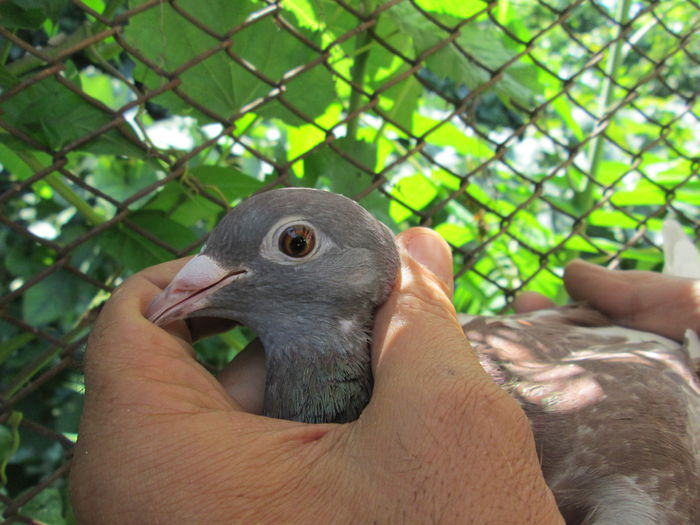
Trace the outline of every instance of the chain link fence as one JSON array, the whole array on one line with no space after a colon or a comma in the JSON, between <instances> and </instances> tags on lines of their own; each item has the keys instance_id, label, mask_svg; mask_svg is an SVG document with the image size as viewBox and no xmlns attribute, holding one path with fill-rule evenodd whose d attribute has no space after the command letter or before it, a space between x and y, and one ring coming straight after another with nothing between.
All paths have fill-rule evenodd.
<instances>
[{"instance_id":1,"label":"chain link fence","mask_svg":"<svg viewBox=\"0 0 700 525\"><path fill-rule=\"evenodd\" d=\"M7 0L0 2L0 216L1 296L0 301L0 470L2 523L74 523L66 495L66 479L82 401L81 350L100 306L123 278L149 265L194 252L227 208L249 195L283 185L326 188L353 197L396 231L418 224L433 227L454 247L458 311L500 312L525 287L564 301L560 278L564 264L575 256L621 268L659 269L660 221L670 212L697 238L699 223L700 5L694 1L571 0L484 2L473 0L297 0L289 2L197 0ZM252 334L238 330L199 344L200 357L214 368L228 361Z\"/></svg>"}]
</instances>

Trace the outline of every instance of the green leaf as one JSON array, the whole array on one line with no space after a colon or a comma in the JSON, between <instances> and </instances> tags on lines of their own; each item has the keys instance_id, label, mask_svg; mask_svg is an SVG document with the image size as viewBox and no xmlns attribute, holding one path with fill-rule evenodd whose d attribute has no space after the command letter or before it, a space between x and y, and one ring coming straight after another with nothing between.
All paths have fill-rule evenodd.
<instances>
[{"instance_id":1,"label":"green leaf","mask_svg":"<svg viewBox=\"0 0 700 525\"><path fill-rule=\"evenodd\" d=\"M431 145L454 148L459 154L481 157L491 154L493 148L484 140L477 136L470 136L464 131L459 129L451 122L446 123L416 113L413 118L412 133L420 137L427 133L425 140Z\"/></svg>"},{"instance_id":2,"label":"green leaf","mask_svg":"<svg viewBox=\"0 0 700 525\"><path fill-rule=\"evenodd\" d=\"M663 259L660 250L654 247L644 248L631 248L623 249L623 245L613 240L598 237L594 237L587 240L579 236L575 236L566 241L564 247L568 250L594 254L604 254L604 257L599 262L603 262L609 255L621 253L623 258L641 261L653 264L661 263Z\"/></svg>"},{"instance_id":3,"label":"green leaf","mask_svg":"<svg viewBox=\"0 0 700 525\"><path fill-rule=\"evenodd\" d=\"M614 182L624 175L629 172L630 168L629 164L622 162L609 160L600 162L598 166L598 170L596 180L602 184L609 184ZM572 168L570 171L579 177L583 178L583 174L575 168Z\"/></svg>"},{"instance_id":4,"label":"green leaf","mask_svg":"<svg viewBox=\"0 0 700 525\"><path fill-rule=\"evenodd\" d=\"M457 190L462 182L458 177L441 168L433 170L430 174L430 178L435 182L441 186L450 190Z\"/></svg>"},{"instance_id":5,"label":"green leaf","mask_svg":"<svg viewBox=\"0 0 700 525\"><path fill-rule=\"evenodd\" d=\"M300 181L305 185L310 180L317 180L315 186L342 194L352 198L365 191L372 182L372 178L364 171L358 168L354 163L347 160L349 158L373 172L376 162L376 146L367 142L343 138L333 142L333 146L343 154L338 154L329 147L322 148L304 159L304 177ZM395 231L399 230L398 226L392 218L389 212L389 201L378 192L372 191L367 196L360 200L361 204L377 218Z\"/></svg>"},{"instance_id":6,"label":"green leaf","mask_svg":"<svg viewBox=\"0 0 700 525\"><path fill-rule=\"evenodd\" d=\"M282 8L293 13L301 27L307 27L313 30L317 30L321 28L321 23L314 11L312 3L308 0L286 0L281 3Z\"/></svg>"},{"instance_id":7,"label":"green leaf","mask_svg":"<svg viewBox=\"0 0 700 525\"><path fill-rule=\"evenodd\" d=\"M81 0L83 3L95 11L102 14L105 8L105 1L103 0Z\"/></svg>"},{"instance_id":8,"label":"green leaf","mask_svg":"<svg viewBox=\"0 0 700 525\"><path fill-rule=\"evenodd\" d=\"M201 226L205 231L209 231L213 228L223 211L221 207L178 181L174 181L168 184L157 193L155 197L143 209L162 211L175 222L187 227Z\"/></svg>"},{"instance_id":9,"label":"green leaf","mask_svg":"<svg viewBox=\"0 0 700 525\"><path fill-rule=\"evenodd\" d=\"M423 92L423 86L412 76L410 76L383 92L382 97L380 97L380 105L390 119L407 130L411 129L414 116L416 116L416 111L419 99Z\"/></svg>"},{"instance_id":10,"label":"green leaf","mask_svg":"<svg viewBox=\"0 0 700 525\"><path fill-rule=\"evenodd\" d=\"M0 348L0 364L4 363L16 350L23 347L35 338L35 335L27 332L15 336L3 342Z\"/></svg>"},{"instance_id":11,"label":"green leaf","mask_svg":"<svg viewBox=\"0 0 700 525\"><path fill-rule=\"evenodd\" d=\"M170 260L175 256L172 252L154 243L120 222L100 235L104 250L131 271L136 272L146 267ZM141 210L129 216L130 220L176 250L181 250L193 243L197 238L191 230L167 217L163 212L152 210Z\"/></svg>"},{"instance_id":12,"label":"green leaf","mask_svg":"<svg viewBox=\"0 0 700 525\"><path fill-rule=\"evenodd\" d=\"M80 73L80 81L82 90L91 97L101 102L113 110L118 110L129 101L129 93L126 87L116 79L105 74L92 70L88 70Z\"/></svg>"},{"instance_id":13,"label":"green leaf","mask_svg":"<svg viewBox=\"0 0 700 525\"><path fill-rule=\"evenodd\" d=\"M450 223L441 223L435 227L435 231L441 235L447 242L456 247L460 247L474 240L476 236L474 229L469 227Z\"/></svg>"},{"instance_id":14,"label":"green leaf","mask_svg":"<svg viewBox=\"0 0 700 525\"><path fill-rule=\"evenodd\" d=\"M472 90L489 81L491 76L490 72L499 68L511 60L514 54L507 49L494 27L474 24L460 27L457 42L474 60L470 59L454 45L450 44L431 54L426 59L426 65L437 77L449 79ZM414 44L414 50L417 55L433 48L446 38L447 33L436 29L435 24L431 22L409 3L401 3L396 5L389 11L402 31L412 37ZM533 64L529 64L524 61L519 61L509 65L493 88L502 100L507 104L511 99L526 107L530 106L536 92L542 91L537 84L536 75L537 71ZM442 14L441 21L448 26L457 24L461 19Z\"/></svg>"},{"instance_id":15,"label":"green leaf","mask_svg":"<svg viewBox=\"0 0 700 525\"><path fill-rule=\"evenodd\" d=\"M374 171L376 155L376 146L363 141L356 141L346 138L334 141L332 146L341 153L337 153L330 147L325 147L305 158L304 163L304 170L305 176L316 176L324 180L329 190L351 197L355 196L365 190L371 182L371 178L367 173L356 166L358 164L366 168L369 172ZM354 163L347 160L348 158L353 159Z\"/></svg>"},{"instance_id":16,"label":"green leaf","mask_svg":"<svg viewBox=\"0 0 700 525\"><path fill-rule=\"evenodd\" d=\"M21 158L17 154L17 150L10 145L5 145L5 138L10 136L0 133L0 164L14 177L20 180L24 180L34 175L35 171ZM51 165L52 161L51 157L43 152L35 151L33 155L41 166L47 166ZM22 149L21 147L16 149Z\"/></svg>"},{"instance_id":17,"label":"green leaf","mask_svg":"<svg viewBox=\"0 0 700 525\"><path fill-rule=\"evenodd\" d=\"M315 125L309 124L300 126L287 126L287 159L293 161L325 140L326 134ZM328 106L323 114L313 120L317 125L326 128L330 128L340 120L343 107L338 101ZM303 163L299 162L293 164L296 175L303 176Z\"/></svg>"},{"instance_id":18,"label":"green leaf","mask_svg":"<svg viewBox=\"0 0 700 525\"><path fill-rule=\"evenodd\" d=\"M584 140L585 135L578 122L573 116L571 102L564 96L559 96L551 102L551 106L556 112L565 122L567 131L571 131L579 142ZM558 85L556 92L551 93L553 95L559 92L560 87Z\"/></svg>"},{"instance_id":19,"label":"green leaf","mask_svg":"<svg viewBox=\"0 0 700 525\"><path fill-rule=\"evenodd\" d=\"M414 210L421 210L431 202L437 194L437 189L426 177L421 174L417 174L401 178L391 191L391 195L398 199ZM389 212L393 220L398 223L410 217L414 213L410 209L396 201L392 200L389 206Z\"/></svg>"},{"instance_id":20,"label":"green leaf","mask_svg":"<svg viewBox=\"0 0 700 525\"><path fill-rule=\"evenodd\" d=\"M154 183L158 180L156 167L152 164L138 159L124 158L116 158L101 156L94 159L87 159L84 164L89 165L93 174L88 178L88 182L101 191L119 201L125 200L144 188ZM129 205L130 209L138 209L148 197L146 197L134 202Z\"/></svg>"},{"instance_id":21,"label":"green leaf","mask_svg":"<svg viewBox=\"0 0 700 525\"><path fill-rule=\"evenodd\" d=\"M640 221L634 218L634 217L620 211L614 211L598 209L589 214L589 223L592 225L606 227L619 227L623 228L636 229Z\"/></svg>"},{"instance_id":22,"label":"green leaf","mask_svg":"<svg viewBox=\"0 0 700 525\"><path fill-rule=\"evenodd\" d=\"M148 210L142 210L129 216L129 219L134 223L155 236L159 239L178 249L183 249L198 239L190 229L179 224L165 217L160 213Z\"/></svg>"},{"instance_id":23,"label":"green leaf","mask_svg":"<svg viewBox=\"0 0 700 525\"><path fill-rule=\"evenodd\" d=\"M40 281L23 293L22 300L22 313L24 321L34 326L38 326L59 320L63 317L67 311L73 311L73 307L76 301L76 295L80 282L76 276L64 270L59 269Z\"/></svg>"},{"instance_id":24,"label":"green leaf","mask_svg":"<svg viewBox=\"0 0 700 525\"><path fill-rule=\"evenodd\" d=\"M179 89L210 112L225 118L231 117L245 105L270 93L278 83L284 83L284 99L311 119L320 114L335 99L332 76L324 66L315 66L283 82L283 77L318 58L314 50L286 31L278 27L273 17L264 17L232 36L231 51L254 67L259 74L271 80L266 82L229 57L223 49L205 58L196 59L217 45L219 41L201 30L179 14L167 3L134 15L125 30L125 38L146 57L168 71L173 71L184 64L193 61L192 65L179 74L180 84ZM222 35L245 21L261 5L245 1L212 0L206 3L195 0L184 0L178 5L203 24ZM170 92L154 99L175 113L195 115L201 122L209 122L211 118L194 109L184 100ZM295 124L304 123L301 119L273 100L255 111L259 114L278 117ZM133 75L151 88L156 88L170 80L161 77L145 64L138 63ZM319 40L320 36L302 28L297 28L309 40ZM135 7L145 2L131 0L130 6ZM308 96L311 88L314 96Z\"/></svg>"},{"instance_id":25,"label":"green leaf","mask_svg":"<svg viewBox=\"0 0 700 525\"><path fill-rule=\"evenodd\" d=\"M263 187L263 182L258 180L235 168L231 167L201 165L190 169L189 175L196 177L202 185L213 193L222 196L229 204L234 202L235 200L247 197Z\"/></svg>"},{"instance_id":26,"label":"green leaf","mask_svg":"<svg viewBox=\"0 0 700 525\"><path fill-rule=\"evenodd\" d=\"M20 81L8 68L0 64L0 87L5 88L9 88L13 87L19 83Z\"/></svg>"},{"instance_id":27,"label":"green leaf","mask_svg":"<svg viewBox=\"0 0 700 525\"><path fill-rule=\"evenodd\" d=\"M55 19L58 15L64 11L70 0L10 0L5 2L0 3L0 20L5 27L19 29L36 29L40 27L46 18L50 18Z\"/></svg>"},{"instance_id":28,"label":"green leaf","mask_svg":"<svg viewBox=\"0 0 700 525\"><path fill-rule=\"evenodd\" d=\"M665 204L668 198L663 191L659 188L650 184L644 185L640 184L634 191L621 191L615 192L611 198L611 202L618 206L660 205Z\"/></svg>"},{"instance_id":29,"label":"green leaf","mask_svg":"<svg viewBox=\"0 0 700 525\"><path fill-rule=\"evenodd\" d=\"M64 498L59 488L47 487L27 502L20 510L24 515L31 516L35 522L53 525L65 525L66 523L64 516Z\"/></svg>"},{"instance_id":30,"label":"green leaf","mask_svg":"<svg viewBox=\"0 0 700 525\"><path fill-rule=\"evenodd\" d=\"M100 234L101 243L103 250L130 271L134 273L148 267L174 258L173 254L156 245L120 224Z\"/></svg>"},{"instance_id":31,"label":"green leaf","mask_svg":"<svg viewBox=\"0 0 700 525\"><path fill-rule=\"evenodd\" d=\"M4 102L4 118L14 126L23 131L39 142L54 150L58 150L70 143L83 137L113 120L111 115L94 106L90 102L57 81L52 76L27 87ZM126 155L140 157L144 152L115 130L111 130L79 146L79 150L100 154ZM67 79L75 82L80 87L77 72L68 70L66 75ZM130 128L124 128L129 135L135 136Z\"/></svg>"},{"instance_id":32,"label":"green leaf","mask_svg":"<svg viewBox=\"0 0 700 525\"><path fill-rule=\"evenodd\" d=\"M602 252L609 253L615 253L622 250L622 246L620 243L607 239L595 237L589 240L579 236L573 236L565 242L564 247L568 250L576 251L599 254Z\"/></svg>"},{"instance_id":33,"label":"green leaf","mask_svg":"<svg viewBox=\"0 0 700 525\"><path fill-rule=\"evenodd\" d=\"M488 4L481 0L416 0L416 5L427 11L443 14L451 15L460 18L467 18L475 14L485 10Z\"/></svg>"}]
</instances>

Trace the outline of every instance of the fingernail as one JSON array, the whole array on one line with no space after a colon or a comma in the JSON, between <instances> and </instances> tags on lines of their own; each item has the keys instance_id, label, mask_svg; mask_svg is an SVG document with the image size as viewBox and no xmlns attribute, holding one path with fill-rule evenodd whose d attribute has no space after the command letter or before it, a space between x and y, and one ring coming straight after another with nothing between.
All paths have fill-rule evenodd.
<instances>
[{"instance_id":1,"label":"fingernail","mask_svg":"<svg viewBox=\"0 0 700 525\"><path fill-rule=\"evenodd\" d=\"M424 233L420 233L416 232L407 239L404 246L409 255L423 266L432 272L440 279L451 289L452 287L452 263L449 248L445 242L436 234L428 232Z\"/></svg>"}]
</instances>

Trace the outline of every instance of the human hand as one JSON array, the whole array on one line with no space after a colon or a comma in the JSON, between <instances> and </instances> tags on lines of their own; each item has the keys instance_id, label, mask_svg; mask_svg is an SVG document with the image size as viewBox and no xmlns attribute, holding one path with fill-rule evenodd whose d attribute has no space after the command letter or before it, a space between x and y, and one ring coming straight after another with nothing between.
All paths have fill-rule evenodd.
<instances>
[{"instance_id":1,"label":"human hand","mask_svg":"<svg viewBox=\"0 0 700 525\"><path fill-rule=\"evenodd\" d=\"M573 300L586 302L594 308L607 315L614 323L631 328L652 332L682 341L685 330L690 327L700 334L700 283L694 280L647 271L614 271L579 260L575 260L567 265L564 277L564 285ZM515 312L521 313L553 306L553 302L542 295L532 292L525 292L514 303Z\"/></svg>"},{"instance_id":2,"label":"human hand","mask_svg":"<svg viewBox=\"0 0 700 525\"><path fill-rule=\"evenodd\" d=\"M451 259L446 243L430 230L412 229L398 237L402 260L402 274L392 294L376 316L373 349L374 391L370 403L357 421L341 425L311 425L267 418L244 411L243 405L254 410L263 393L259 374L246 375L245 371L260 370L259 352L250 349L243 363L223 373L223 385L196 362L185 323L177 322L164 330L147 321L143 314L151 299L168 283L184 263L183 259L145 270L126 281L108 302L91 335L85 362L86 398L70 481L72 500L80 524L153 523L430 523L564 523L543 480L528 421L517 403L493 382L470 351L450 301ZM247 376L247 385L236 380Z\"/></svg>"}]
</instances>

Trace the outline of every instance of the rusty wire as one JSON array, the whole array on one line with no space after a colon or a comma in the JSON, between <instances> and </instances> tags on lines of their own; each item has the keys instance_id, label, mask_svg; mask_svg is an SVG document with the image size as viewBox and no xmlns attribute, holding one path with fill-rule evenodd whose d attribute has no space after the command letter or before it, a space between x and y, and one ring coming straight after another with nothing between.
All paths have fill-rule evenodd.
<instances>
[{"instance_id":1,"label":"rusty wire","mask_svg":"<svg viewBox=\"0 0 700 525\"><path fill-rule=\"evenodd\" d=\"M3 384L1 422L7 424L12 413L26 409L23 403L68 374L79 375L81 352L89 328L107 294L132 270L118 267L110 276L101 276L74 262L73 255L115 228L124 228L174 257L188 254L202 243L207 233L197 229L197 237L185 245L175 246L134 219L135 204L175 185L202 198L220 213L234 203L188 174L192 163L224 141L271 173L254 191L295 184L295 169L322 151L355 170L364 182L352 196L359 200L374 195L407 209L412 216L405 223L438 226L444 213L456 204L473 214L479 233L470 243L454 244L457 279L470 275L498 291L505 303L544 274L561 275L559 255L572 240L589 243L601 263L619 266L627 251L642 242L652 250L659 245L658 235L649 235L655 221L671 211L698 234L698 216L676 195L697 190L699 157L673 138L691 123L698 127L698 85L680 85L668 71L679 61L699 70L700 5L691 0L685 6L695 17L681 29L667 21L661 2L636 3L623 22L603 3L587 0L531 3L540 10L541 27L531 28L527 38L503 20L494 1L451 24L419 1L391 0L368 12L345 0L334 0L335 8L356 21L353 29L317 41L277 2L260 3L253 15L222 33L204 23L178 0L129 3L107 16L78 0L70 6L95 22L96 31L75 30L60 43L40 46L30 41L31 32L0 26L3 47L11 51L7 67L18 74L18 81L0 93L1 108L10 107L24 93L51 79L99 112L102 123L60 145L51 145L0 111L0 131L11 139L10 147L42 154L38 163L30 164L31 174L20 178L1 157L0 216L6 237L50 254L50 262L30 275L4 285L0 305L0 318L13 338L29 333L36 350L14 384ZM57 179L90 200L108 203L110 214L85 223L85 229L68 240L55 240L33 233L32 224L15 213L41 184ZM161 176L127 196L114 197L75 168L74 156L107 135L117 137L160 166ZM214 44L174 67L156 59L130 41L128 27L139 16L165 7L211 38ZM182 79L204 61L220 54L265 86L267 91L222 115L188 90ZM90 287L97 299L69 328L58 323L36 324L22 316L23 300L32 289L54 275L69 275ZM165 93L221 128L189 149L175 152L155 146L144 130L143 113ZM68 77L74 61L108 43L119 47L121 58L146 67L159 79L156 86L138 82L111 62L92 61L129 91L129 100L116 109L93 97ZM36 435L60 447L54 468L21 494L0 494L4 523L37 523L26 509L31 500L51 486L65 486L73 442L63 432L25 414L20 426L21 436ZM272 103L324 137L294 158L273 157L262 145L261 138L238 126L243 117L265 111ZM476 116L482 103L518 65L525 63L561 87L556 92L538 93L531 104L513 99L507 102L517 117L497 135ZM314 58L273 77L237 53L236 36L249 37L258 25L269 23L314 53ZM318 69L328 72L338 89L349 90L357 103L345 106L333 123L324 123L297 107L289 93L291 85ZM400 134L401 147L378 168L349 153L340 139L366 115ZM443 107L440 119L418 133L380 103L391 89L409 79ZM374 87L335 65L349 43L360 38L395 57L401 65L392 76ZM414 57L392 42L393 34L382 34L379 21L399 8L411 8L422 24L431 24L437 40ZM440 171L453 183L424 206L413 205L396 192L397 175L411 162ZM545 207L569 232L547 247L533 245L514 225L533 202ZM537 267L514 280L479 268L478 262L504 241L538 259ZM426 73L430 61L448 48L484 79L466 89L447 89L441 79ZM496 29L509 42L510 55L494 67L458 38L479 23ZM433 141L448 125L466 131L487 149L460 164L447 162ZM550 185L575 169L598 196L578 211L550 194ZM600 245L600 237L586 222L600 210L619 212L635 224L614 249ZM615 201L629 175L662 191L665 200L641 213ZM509 154L531 132L546 140L552 160L543 172L534 174ZM562 103L595 124L575 142L544 117ZM615 152L625 167L601 182L581 158L596 143ZM661 185L643 162L647 153L665 151L685 167L676 183ZM526 190L527 195L507 210L494 204L501 190L490 187L490 174L503 171ZM647 71L642 76L622 81L605 67L609 57L620 44ZM636 145L622 141L613 128L617 119L628 114L659 134ZM552 64L548 57L545 43L554 35L564 35L578 56L564 58L567 64ZM654 55L639 26L661 28L672 44L662 57ZM644 99L661 93L673 99L676 114L664 119L650 114ZM609 83L616 94L611 103L601 109L584 85L592 78ZM597 42L582 28L587 16L608 29L606 41ZM478 197L471 189L481 185L493 200ZM366 59L367 50L359 48L353 68ZM688 139L689 149L698 143Z\"/></svg>"}]
</instances>

